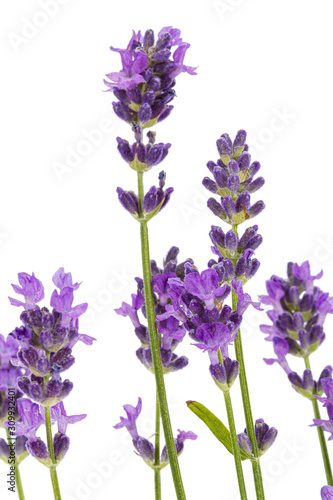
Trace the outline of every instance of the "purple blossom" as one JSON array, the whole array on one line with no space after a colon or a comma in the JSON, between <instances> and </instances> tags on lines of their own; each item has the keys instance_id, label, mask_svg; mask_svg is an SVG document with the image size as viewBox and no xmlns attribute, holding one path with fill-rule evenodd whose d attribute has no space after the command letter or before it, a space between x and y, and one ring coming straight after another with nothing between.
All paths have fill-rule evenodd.
<instances>
[{"instance_id":1,"label":"purple blossom","mask_svg":"<svg viewBox=\"0 0 333 500\"><path fill-rule=\"evenodd\" d=\"M322 271L315 276L311 276L309 262L306 261L300 265L290 262L287 267L287 280L274 275L266 284L268 295L260 297L262 303L274 307L266 313L273 324L260 326L261 331L268 335L266 340L273 341L275 351L279 359L270 359L264 360L269 364L277 362L282 366L296 390L310 399L315 395L320 395L322 375L318 382L314 381L310 370L305 370L303 379L291 370L286 359L287 354L305 358L317 350L324 340L325 336L323 325L327 314L333 313L333 298L327 293L322 292L318 286L314 286L314 280L322 277Z\"/></svg>"},{"instance_id":2,"label":"purple blossom","mask_svg":"<svg viewBox=\"0 0 333 500\"><path fill-rule=\"evenodd\" d=\"M254 179L254 177L260 168L260 164L256 162L251 163L251 158L248 152L248 147L245 143L246 139L246 131L240 130L237 134L233 143L228 134L223 134L217 141L217 147L220 157L216 163L209 161L207 167L213 175L214 180L208 177L203 178L203 184L208 190L221 197L220 203L214 198L210 198L207 203L208 207L220 218L231 225L238 225L248 219L256 216L265 208L264 201L258 201L251 206L251 198L250 194L256 191L262 187L265 180L261 177Z\"/></svg>"},{"instance_id":3,"label":"purple blossom","mask_svg":"<svg viewBox=\"0 0 333 500\"><path fill-rule=\"evenodd\" d=\"M122 316L126 317L128 316L132 322L133 326L136 328L140 327L140 322L138 318L138 310L141 309L144 303L144 298L141 292L139 290L138 293L131 295L132 299L132 306L122 301L122 307L114 310L116 313Z\"/></svg>"},{"instance_id":4,"label":"purple blossom","mask_svg":"<svg viewBox=\"0 0 333 500\"><path fill-rule=\"evenodd\" d=\"M329 405L327 408L327 411L329 419L328 420L320 419L313 419L314 424L312 425L315 426L321 426L323 430L329 432L330 434L330 438L329 436L328 440L333 440L333 405Z\"/></svg>"},{"instance_id":5,"label":"purple blossom","mask_svg":"<svg viewBox=\"0 0 333 500\"><path fill-rule=\"evenodd\" d=\"M27 310L33 309L36 307L36 303L40 301L44 298L44 288L40 280L37 279L34 274L30 275L26 273L18 273L18 280L21 287L17 285L12 284L13 289L16 293L24 296L25 302L22 302L16 299L9 297L10 303L15 306L23 306Z\"/></svg>"},{"instance_id":6,"label":"purple blossom","mask_svg":"<svg viewBox=\"0 0 333 500\"><path fill-rule=\"evenodd\" d=\"M323 403L324 403L324 407L329 407L331 404L333 407L333 382L332 378L323 378L321 381L322 387L326 397L322 397L316 396L319 401Z\"/></svg>"},{"instance_id":7,"label":"purple blossom","mask_svg":"<svg viewBox=\"0 0 333 500\"><path fill-rule=\"evenodd\" d=\"M51 305L57 312L61 313L62 317L61 323L63 327L67 327L73 323L73 321L87 311L88 305L87 303L80 304L72 308L74 297L74 291L72 287L65 287L60 290L60 294L56 289L52 294L51 299Z\"/></svg>"},{"instance_id":8,"label":"purple blossom","mask_svg":"<svg viewBox=\"0 0 333 500\"><path fill-rule=\"evenodd\" d=\"M86 418L86 414L67 416L64 406L62 401L51 408L51 416L54 421L57 422L58 432L65 434L67 429L68 424L74 424Z\"/></svg>"},{"instance_id":9,"label":"purple blossom","mask_svg":"<svg viewBox=\"0 0 333 500\"><path fill-rule=\"evenodd\" d=\"M122 61L122 69L118 72L109 73L104 81L109 91L113 92L118 101L113 103L114 110L118 117L130 124L139 125L143 128L152 126L168 117L174 107L169 104L175 96L175 78L182 72L186 72L192 75L196 74L195 69L184 64L185 55L190 45L182 41L179 30L169 26L161 29L154 45L154 34L153 30L147 30L143 37L140 32L134 33L126 49L110 49L119 53Z\"/></svg>"},{"instance_id":10,"label":"purple blossom","mask_svg":"<svg viewBox=\"0 0 333 500\"><path fill-rule=\"evenodd\" d=\"M198 69L193 67L187 66L183 64L186 52L190 46L190 44L188 43L181 43L175 51L173 55L173 60L175 64L175 65L174 69L168 74L169 78L174 78L180 74L182 72L186 72L191 75L195 75L197 74L195 70Z\"/></svg>"},{"instance_id":11,"label":"purple blossom","mask_svg":"<svg viewBox=\"0 0 333 500\"><path fill-rule=\"evenodd\" d=\"M142 406L142 401L140 397L138 399L138 403L136 407L129 405L125 405L123 406L128 418L120 417L120 423L116 424L113 428L117 429L125 427L128 431L133 439L135 439L139 437L136 425L136 421L138 417L141 412Z\"/></svg>"},{"instance_id":12,"label":"purple blossom","mask_svg":"<svg viewBox=\"0 0 333 500\"><path fill-rule=\"evenodd\" d=\"M16 422L15 429L16 436L20 436L24 435L30 440L37 440L36 433L39 428L44 422L44 416L41 412L39 404L33 402L28 399L19 398L17 401L18 412L21 418L22 422ZM7 420L4 425L9 428L9 424Z\"/></svg>"},{"instance_id":13,"label":"purple blossom","mask_svg":"<svg viewBox=\"0 0 333 500\"><path fill-rule=\"evenodd\" d=\"M222 301L230 292L230 288L227 284L219 288L219 282L217 272L213 269L207 269L200 274L198 273L192 273L188 274L185 278L185 286L187 291L192 294L205 301L206 306L208 310L212 310L214 307L215 298L220 298Z\"/></svg>"},{"instance_id":14,"label":"purple blossom","mask_svg":"<svg viewBox=\"0 0 333 500\"><path fill-rule=\"evenodd\" d=\"M285 372L286 372L288 376L292 371L286 359L286 356L289 352L289 346L287 341L283 339L276 337L273 340L273 345L275 354L277 355L277 359L270 359L264 358L264 361L269 365L271 365L276 362L283 368Z\"/></svg>"},{"instance_id":15,"label":"purple blossom","mask_svg":"<svg viewBox=\"0 0 333 500\"><path fill-rule=\"evenodd\" d=\"M333 487L331 486L323 486L321 490L321 496L322 500L333 500Z\"/></svg>"},{"instance_id":16,"label":"purple blossom","mask_svg":"<svg viewBox=\"0 0 333 500\"><path fill-rule=\"evenodd\" d=\"M273 444L277 436L278 431L273 427L270 428L264 421L263 419L257 419L255 423L255 434L260 458ZM248 455L252 456L252 445L248 437L247 432L245 428L244 433L238 434L238 441L240 448L244 450Z\"/></svg>"},{"instance_id":17,"label":"purple blossom","mask_svg":"<svg viewBox=\"0 0 333 500\"><path fill-rule=\"evenodd\" d=\"M120 54L123 67L121 71L110 73L106 75L111 82L104 80L104 83L109 87L108 91L113 91L115 87L122 89L132 89L140 83L146 82L144 78L141 74L148 66L148 57L144 52L140 51L134 52L135 48L143 41L140 31L136 34L133 29L133 35L126 49L121 49L110 47L111 50Z\"/></svg>"},{"instance_id":18,"label":"purple blossom","mask_svg":"<svg viewBox=\"0 0 333 500\"><path fill-rule=\"evenodd\" d=\"M61 290L64 288L71 288L76 291L79 287L81 283L77 283L73 284L72 277L71 273L66 273L65 274L63 266L57 270L53 276L52 280L55 285L55 286Z\"/></svg>"},{"instance_id":19,"label":"purple blossom","mask_svg":"<svg viewBox=\"0 0 333 500\"><path fill-rule=\"evenodd\" d=\"M198 343L192 344L204 351L208 351L210 356L211 364L215 365L215 364L219 363L217 352L220 347L222 356L228 356L228 345L233 342L236 337L237 333L231 334L229 328L223 324L219 323L215 323L211 324L204 324L197 328L195 336L198 340Z\"/></svg>"},{"instance_id":20,"label":"purple blossom","mask_svg":"<svg viewBox=\"0 0 333 500\"><path fill-rule=\"evenodd\" d=\"M297 279L305 282L305 286L307 294L308 293L312 293L313 291L313 281L316 279L320 279L323 275L323 271L322 271L315 276L311 276L310 271L310 265L308 261L303 262L300 266L296 263L293 265L292 272L295 278L297 278Z\"/></svg>"},{"instance_id":21,"label":"purple blossom","mask_svg":"<svg viewBox=\"0 0 333 500\"><path fill-rule=\"evenodd\" d=\"M239 315L243 315L243 314L250 304L251 305L257 310L261 311L263 310L260 306L260 302L253 302L250 295L246 293L244 293L243 288L243 284L242 280L237 280L235 277L232 281L232 285L238 298L238 301L236 311Z\"/></svg>"},{"instance_id":22,"label":"purple blossom","mask_svg":"<svg viewBox=\"0 0 333 500\"><path fill-rule=\"evenodd\" d=\"M187 440L196 440L198 436L194 433L191 431L183 431L179 429L178 430L178 434L175 440L175 444L178 457L181 454L184 449L184 442ZM161 454L161 463L166 464L169 462L168 455L166 448L166 446L164 446L164 447Z\"/></svg>"}]
</instances>

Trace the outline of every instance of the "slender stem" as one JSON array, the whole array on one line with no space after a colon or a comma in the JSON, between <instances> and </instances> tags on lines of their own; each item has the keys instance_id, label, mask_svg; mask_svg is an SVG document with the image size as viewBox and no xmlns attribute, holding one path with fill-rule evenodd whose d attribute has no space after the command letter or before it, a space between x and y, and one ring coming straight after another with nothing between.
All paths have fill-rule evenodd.
<instances>
[{"instance_id":1,"label":"slender stem","mask_svg":"<svg viewBox=\"0 0 333 500\"><path fill-rule=\"evenodd\" d=\"M159 466L160 464L160 409L159 405L158 394L156 390L156 410L155 433L155 466ZM159 468L156 468L154 472L155 490L155 500L161 500L161 472Z\"/></svg>"},{"instance_id":2,"label":"slender stem","mask_svg":"<svg viewBox=\"0 0 333 500\"><path fill-rule=\"evenodd\" d=\"M327 446L323 430L321 426L317 426L317 431L320 444L323 461L328 485L333 487L333 479L332 472L329 455L328 453ZM318 401L316 398L313 398L312 401L313 410L315 418L320 420L321 419ZM304 358L305 364L307 369L311 370L309 358L308 356Z\"/></svg>"},{"instance_id":3,"label":"slender stem","mask_svg":"<svg viewBox=\"0 0 333 500\"><path fill-rule=\"evenodd\" d=\"M56 463L53 445L52 432L51 420L50 407L44 407L47 441L48 449L52 464L50 468L50 473L51 479L54 495L54 500L61 500L61 496L56 469Z\"/></svg>"},{"instance_id":4,"label":"slender stem","mask_svg":"<svg viewBox=\"0 0 333 500\"><path fill-rule=\"evenodd\" d=\"M149 242L147 221L141 219L140 224L141 248L146 311L148 325L150 345L155 376L159 404L167 451L174 483L176 494L178 500L185 500L186 498L179 466L175 444L173 436L168 406L161 359L158 338L157 339L155 310L152 286L151 283L151 273L149 249ZM139 214L142 219L142 204L144 192L143 185L143 174L138 171Z\"/></svg>"},{"instance_id":5,"label":"slender stem","mask_svg":"<svg viewBox=\"0 0 333 500\"><path fill-rule=\"evenodd\" d=\"M240 452L236 430L233 410L230 393L229 391L225 391L224 396L227 413L231 437L231 441L234 458L237 476L241 500L247 500L247 495L242 466Z\"/></svg>"},{"instance_id":6,"label":"slender stem","mask_svg":"<svg viewBox=\"0 0 333 500\"><path fill-rule=\"evenodd\" d=\"M256 439L249 392L244 359L241 335L241 331L239 328L235 343L236 358L239 363L240 370L239 375L242 398L247 431L252 447L253 458L252 463L253 474L255 485L257 499L264 500L265 497L258 448ZM234 290L232 288L232 302L233 310L235 310L237 306L238 298ZM237 225L233 225L233 231L237 237Z\"/></svg>"},{"instance_id":7,"label":"slender stem","mask_svg":"<svg viewBox=\"0 0 333 500\"><path fill-rule=\"evenodd\" d=\"M16 462L16 456L15 458L15 462L14 466L15 470L14 469L16 487L17 489L17 493L20 500L25 500L25 499L22 482L18 464ZM9 433L9 431L6 427L7 438L8 446L13 441Z\"/></svg>"}]
</instances>

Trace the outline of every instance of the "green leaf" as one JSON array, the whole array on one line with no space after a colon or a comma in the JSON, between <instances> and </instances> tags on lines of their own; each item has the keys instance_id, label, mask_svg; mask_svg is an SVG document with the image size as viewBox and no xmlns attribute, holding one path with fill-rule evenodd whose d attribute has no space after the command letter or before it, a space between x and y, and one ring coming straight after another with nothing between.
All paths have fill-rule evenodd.
<instances>
[{"instance_id":1,"label":"green leaf","mask_svg":"<svg viewBox=\"0 0 333 500\"><path fill-rule=\"evenodd\" d=\"M214 435L225 447L233 455L230 433L226 426L209 410L205 406L198 402L194 401L187 401L186 403L189 409L194 413L204 422ZM250 458L241 448L240 450L241 460L245 460Z\"/></svg>"}]
</instances>

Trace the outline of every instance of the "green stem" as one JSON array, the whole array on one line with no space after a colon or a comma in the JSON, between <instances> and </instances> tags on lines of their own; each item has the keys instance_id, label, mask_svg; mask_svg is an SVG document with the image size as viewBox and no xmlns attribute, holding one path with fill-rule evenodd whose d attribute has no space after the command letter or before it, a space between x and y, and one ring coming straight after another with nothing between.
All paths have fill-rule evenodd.
<instances>
[{"instance_id":1,"label":"green stem","mask_svg":"<svg viewBox=\"0 0 333 500\"><path fill-rule=\"evenodd\" d=\"M25 499L22 482L18 464L16 462L14 465L15 470L14 472L15 476L15 480L17 491L18 496L20 500L25 500ZM13 441L10 435L9 436L9 431L6 427L7 439L8 445Z\"/></svg>"},{"instance_id":2,"label":"green stem","mask_svg":"<svg viewBox=\"0 0 333 500\"><path fill-rule=\"evenodd\" d=\"M241 335L241 331L239 328L235 343L236 358L239 363L239 375L242 398L247 430L248 436L252 446L253 460L251 461L256 492L256 496L258 500L263 500L265 499L263 483L258 448L256 439L249 392L244 359ZM238 298L234 290L232 288L232 302L233 310L236 310ZM237 225L233 225L233 231L237 237Z\"/></svg>"},{"instance_id":3,"label":"green stem","mask_svg":"<svg viewBox=\"0 0 333 500\"><path fill-rule=\"evenodd\" d=\"M158 394L156 390L156 410L155 433L155 466L159 467L160 463L160 409L159 405ZM161 495L161 472L159 468L154 469L155 494L155 500L161 500L162 496Z\"/></svg>"},{"instance_id":4,"label":"green stem","mask_svg":"<svg viewBox=\"0 0 333 500\"><path fill-rule=\"evenodd\" d=\"M317 426L318 439L319 439L321 450L325 471L328 485L333 487L333 479L331 466L328 452L325 438L323 430L321 426ZM313 398L312 401L313 410L315 418L320 420L321 419L318 401L316 398ZM311 370L309 358L307 355L304 359L305 363L307 369Z\"/></svg>"},{"instance_id":5,"label":"green stem","mask_svg":"<svg viewBox=\"0 0 333 500\"><path fill-rule=\"evenodd\" d=\"M139 203L140 229L142 261L145 301L151 351L159 403L167 451L174 483L176 494L178 500L185 500L186 498L179 466L175 444L173 436L168 406L159 346L156 329L156 322L154 301L151 280L151 273L149 249L149 242L147 221L142 219L143 214L142 205L144 193L143 184L143 174L138 171L138 185Z\"/></svg>"},{"instance_id":6,"label":"green stem","mask_svg":"<svg viewBox=\"0 0 333 500\"><path fill-rule=\"evenodd\" d=\"M234 458L239 488L241 500L247 500L247 495L242 466L240 452L236 430L233 410L230 393L229 391L225 391L224 396L227 413L231 437L231 441Z\"/></svg>"},{"instance_id":7,"label":"green stem","mask_svg":"<svg viewBox=\"0 0 333 500\"><path fill-rule=\"evenodd\" d=\"M56 463L53 445L52 431L51 420L50 407L44 406L45 420L47 438L47 442L49 454L52 462L50 469L50 473L51 479L54 495L54 500L61 500L61 496L56 469Z\"/></svg>"}]
</instances>

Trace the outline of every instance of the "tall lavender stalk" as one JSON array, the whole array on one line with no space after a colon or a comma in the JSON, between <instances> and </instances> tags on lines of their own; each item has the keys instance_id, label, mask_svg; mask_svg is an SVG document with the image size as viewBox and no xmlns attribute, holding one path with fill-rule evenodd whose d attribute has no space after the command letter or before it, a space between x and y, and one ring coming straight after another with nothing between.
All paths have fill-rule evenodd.
<instances>
[{"instance_id":1,"label":"tall lavender stalk","mask_svg":"<svg viewBox=\"0 0 333 500\"><path fill-rule=\"evenodd\" d=\"M17 379L18 389L29 398L18 397L17 402L17 409L20 420L15 424L15 436L26 436L26 448L31 455L50 470L51 481L55 500L62 500L56 469L69 449L69 438L66 433L68 424L76 423L86 417L86 415L67 416L63 402L73 388L73 384L69 379L62 380L62 374L76 362L71 350L79 340L88 345L93 343L94 338L78 333L78 317L86 311L88 304L82 304L72 307L74 292L80 285L72 282L72 274L64 272L64 268L60 268L53 276L53 282L60 291L54 290L51 299L52 311L45 307L40 308L37 304L44 298L44 287L34 274L19 273L18 278L20 286L12 285L14 290L24 301L9 297L12 305L25 308L19 317L24 324L11 332L9 337L17 346L17 350L11 359L11 363L23 371ZM42 424L45 424L47 444L36 434ZM4 423L10 433L12 423L9 417ZM53 437L52 422L57 423L58 431Z\"/></svg>"},{"instance_id":2,"label":"tall lavender stalk","mask_svg":"<svg viewBox=\"0 0 333 500\"><path fill-rule=\"evenodd\" d=\"M183 65L185 54L190 45L182 41L179 30L169 26L161 29L156 41L153 30L147 30L143 36L134 32L126 49L110 49L120 54L123 66L120 72L108 73L105 83L119 101L113 102L113 109L118 117L131 125L136 141L131 147L126 140L118 138L118 150L131 168L137 171L138 195L131 191L125 191L121 188L117 189L119 200L123 206L140 224L140 233L145 309L148 325L150 352L156 383L157 400L156 405L155 479L155 499L161 498L159 456L158 458L159 416L160 412L166 443L166 447L178 500L186 498L178 462L176 445L173 436L164 381L160 341L156 327L156 320L152 281L149 247L148 221L158 213L167 203L173 190L172 188L163 190L165 182L165 173L161 171L158 187L153 186L145 194L143 178L143 174L162 161L167 154L170 144L155 144L155 133L148 132L149 143L145 145L142 140L142 130L153 126L168 117L173 108L169 103L175 96L174 86L176 77L182 72L195 74L194 68Z\"/></svg>"},{"instance_id":3,"label":"tall lavender stalk","mask_svg":"<svg viewBox=\"0 0 333 500\"><path fill-rule=\"evenodd\" d=\"M221 197L219 202L214 198L210 198L207 203L212 212L222 220L233 227L225 236L221 228L212 227L211 237L215 247L216 253L219 257L218 261L236 281L232 291L232 300L233 310L238 310L238 295L235 289L245 283L257 272L260 262L252 258L255 249L261 244L262 238L257 233L257 225L247 229L242 237L238 237L238 226L247 220L256 216L264 209L264 201L258 201L252 205L250 195L262 187L265 180L261 177L254 178L261 165L256 161L252 163L246 142L246 133L243 129L237 133L235 140L232 142L228 134L223 134L217 141L217 147L220 157L216 163L210 161L207 165L215 180L205 177L203 183L207 189ZM258 499L264 499L264 491L259 457L260 458L252 412L244 359L241 335L241 331L239 328L235 341L236 358L239 364L239 376L247 431L251 446L254 459L251 460L257 496Z\"/></svg>"}]
</instances>

